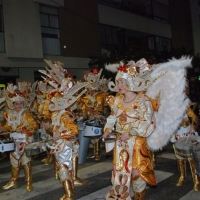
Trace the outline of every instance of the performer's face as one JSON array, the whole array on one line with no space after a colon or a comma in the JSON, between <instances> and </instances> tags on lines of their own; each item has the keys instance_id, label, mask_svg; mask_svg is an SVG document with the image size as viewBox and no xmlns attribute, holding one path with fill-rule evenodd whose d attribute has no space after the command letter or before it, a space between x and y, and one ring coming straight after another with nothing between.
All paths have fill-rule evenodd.
<instances>
[{"instance_id":1,"label":"performer's face","mask_svg":"<svg viewBox=\"0 0 200 200\"><path fill-rule=\"evenodd\" d=\"M126 80L122 79L118 79L117 83L119 91L119 93L123 94L127 92L127 91L124 87L124 81Z\"/></svg>"},{"instance_id":2,"label":"performer's face","mask_svg":"<svg viewBox=\"0 0 200 200\"><path fill-rule=\"evenodd\" d=\"M24 105L24 102L22 101L15 101L13 104L15 112L16 111L21 111L19 110L23 109Z\"/></svg>"}]
</instances>

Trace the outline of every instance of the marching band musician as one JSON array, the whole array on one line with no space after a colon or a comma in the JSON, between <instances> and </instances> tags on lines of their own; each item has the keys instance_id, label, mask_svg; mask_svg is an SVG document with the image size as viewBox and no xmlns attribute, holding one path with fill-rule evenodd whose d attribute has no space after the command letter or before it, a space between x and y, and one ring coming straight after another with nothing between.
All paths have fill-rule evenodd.
<instances>
[{"instance_id":1,"label":"marching band musician","mask_svg":"<svg viewBox=\"0 0 200 200\"><path fill-rule=\"evenodd\" d=\"M176 186L182 186L183 183L186 177L186 161L188 160L190 167L194 183L193 188L194 191L199 191L200 189L200 182L197 174L196 173L196 169L193 157L187 157L187 158L182 156L177 152L176 145L175 145L178 140L182 138L185 138L187 142L187 140L191 135L195 135L198 136L198 134L196 131L198 120L198 119L192 108L192 103L191 103L187 110L187 111L184 115L183 120L181 124L176 133L172 136L171 141L173 144L174 151L177 162L178 168L180 175L180 176L176 184ZM188 82L186 85L185 92L188 97L189 94L189 89Z\"/></svg>"},{"instance_id":2,"label":"marching band musician","mask_svg":"<svg viewBox=\"0 0 200 200\"><path fill-rule=\"evenodd\" d=\"M100 125L102 126L102 128L105 123L106 115L106 110L108 106L106 102L106 98L108 95L108 88L107 84L110 79L109 80L105 79L100 79L101 73L102 73L102 69L99 71L95 68L92 72L84 76L84 78L90 85L87 90L87 93L83 96L77 101L77 104L79 104L80 112L82 114L84 121L90 121L94 120L94 124L96 122L98 123L95 125ZM100 138L91 137L91 143L93 144L94 150L94 155L91 157L93 158L97 161L99 161L101 157L100 144Z\"/></svg>"},{"instance_id":3,"label":"marching band musician","mask_svg":"<svg viewBox=\"0 0 200 200\"><path fill-rule=\"evenodd\" d=\"M52 71L49 70L52 76L51 79L55 84L59 82L59 87L57 84L54 89L48 92L48 97L50 101L48 105L48 108L51 114L51 121L46 121L41 122L41 127L47 131L52 133L53 137L53 144L47 143L47 146L50 150L50 154L55 155L55 169L62 184L64 189L65 193L59 200L75 200L74 185L82 185L86 183L86 181L81 179L77 176L78 170L79 143L77 136L78 132L78 127L75 123L73 114L70 109L70 107L80 96L84 94L84 90L79 94L78 91L85 87L86 84L82 83L78 85L73 82L71 77L68 77L67 71L62 68L62 67L59 61L54 64L49 61L46 61L51 68ZM73 91L73 86L75 88ZM53 76L56 75L56 77Z\"/></svg>"},{"instance_id":4,"label":"marching band musician","mask_svg":"<svg viewBox=\"0 0 200 200\"><path fill-rule=\"evenodd\" d=\"M49 91L53 88L46 83L48 82L40 81L39 81L37 85L36 96L36 110L35 112L40 121L51 121L51 113L49 110L49 104L50 100L48 94L49 94L48 91ZM49 153L49 149L47 148L46 154L48 155L43 159L40 161L45 165L49 165L53 163L54 163L54 155ZM42 138L45 134L45 139L49 139L53 137L47 132L44 132L46 131L41 129L38 131L40 131ZM57 179L57 175L55 172L55 179Z\"/></svg>"},{"instance_id":5,"label":"marching band musician","mask_svg":"<svg viewBox=\"0 0 200 200\"><path fill-rule=\"evenodd\" d=\"M116 66L117 75L115 79L116 85L112 89L110 86L110 90L118 92L117 96L109 96L107 99L109 105L111 109L111 113L108 117L104 129L103 140L111 136L113 130L116 129L115 133L116 139L115 143L108 147L106 147L107 151L114 149L112 179L112 188L107 193L105 197L106 200L117 199L124 199L128 200L132 199L130 195L130 186L132 182L135 200L145 200L146 188L147 183L151 185L156 185L156 179L154 173L152 162L152 155L148 146L146 138L154 131L155 127L152 104L146 96L144 92L147 86L146 84L143 84L148 76L142 78L143 70L144 68L147 73L151 71L151 67L144 58L135 63L120 66ZM140 84L135 82L135 78L139 78ZM109 70L109 64L106 68Z\"/></svg>"},{"instance_id":6,"label":"marching band musician","mask_svg":"<svg viewBox=\"0 0 200 200\"><path fill-rule=\"evenodd\" d=\"M0 127L4 126L5 124L4 112L5 112L7 106L5 104L5 100L4 95L2 90L0 88ZM3 160L7 156L5 152L1 153L0 154L0 160ZM3 140L9 138L8 134L0 136L0 140Z\"/></svg>"},{"instance_id":7,"label":"marching band musician","mask_svg":"<svg viewBox=\"0 0 200 200\"><path fill-rule=\"evenodd\" d=\"M37 128L37 124L30 112L26 108L26 104L27 92L22 86L21 88L19 82L18 87L12 84L9 84L6 89L6 99L9 109L9 110L4 113L4 115L6 122L5 126L2 128L0 128L0 132L9 132L11 138L13 138L15 145L14 151L10 153L11 171L11 178L7 184L2 187L4 191L5 190L18 187L18 182L20 167L20 163L23 166L25 174L26 190L31 192L33 188L32 183L32 176L31 159L26 156L25 149L25 145L32 143L33 139L32 135L33 135Z\"/></svg>"}]
</instances>

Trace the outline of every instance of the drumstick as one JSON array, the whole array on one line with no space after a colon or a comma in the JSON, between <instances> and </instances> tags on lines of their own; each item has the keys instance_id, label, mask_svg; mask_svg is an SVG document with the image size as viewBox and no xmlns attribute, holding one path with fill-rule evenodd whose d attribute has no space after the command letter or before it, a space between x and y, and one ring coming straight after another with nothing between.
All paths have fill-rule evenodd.
<instances>
[{"instance_id":1,"label":"drumstick","mask_svg":"<svg viewBox=\"0 0 200 200\"><path fill-rule=\"evenodd\" d=\"M4 135L9 134L12 132L8 132L4 133L0 133L0 135Z\"/></svg>"},{"instance_id":2,"label":"drumstick","mask_svg":"<svg viewBox=\"0 0 200 200\"><path fill-rule=\"evenodd\" d=\"M117 140L116 138L102 138L102 141L106 143L107 142L113 142Z\"/></svg>"},{"instance_id":3,"label":"drumstick","mask_svg":"<svg viewBox=\"0 0 200 200\"><path fill-rule=\"evenodd\" d=\"M186 144L187 143L190 136L191 135L188 135L186 140L185 143Z\"/></svg>"},{"instance_id":4,"label":"drumstick","mask_svg":"<svg viewBox=\"0 0 200 200\"><path fill-rule=\"evenodd\" d=\"M117 134L121 134L123 133L115 130L111 130L113 131L109 134L113 135L111 134L115 135Z\"/></svg>"}]
</instances>

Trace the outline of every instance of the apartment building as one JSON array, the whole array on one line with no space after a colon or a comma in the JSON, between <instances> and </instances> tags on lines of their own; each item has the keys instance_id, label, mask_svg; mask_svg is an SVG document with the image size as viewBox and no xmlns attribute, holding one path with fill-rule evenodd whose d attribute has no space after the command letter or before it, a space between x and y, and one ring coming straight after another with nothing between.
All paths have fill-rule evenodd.
<instances>
[{"instance_id":1,"label":"apartment building","mask_svg":"<svg viewBox=\"0 0 200 200\"><path fill-rule=\"evenodd\" d=\"M46 66L44 59L55 61L61 61L66 69L73 74L75 79L79 80L83 79L84 74L90 71L89 64L91 57L99 57L103 53L112 51L116 47L125 46L129 44L155 51L169 51L173 48L185 48L195 54L200 53L200 8L198 0L96 0L0 0L0 83L15 82L19 80L34 82L40 77L37 69L42 69Z\"/></svg>"}]
</instances>

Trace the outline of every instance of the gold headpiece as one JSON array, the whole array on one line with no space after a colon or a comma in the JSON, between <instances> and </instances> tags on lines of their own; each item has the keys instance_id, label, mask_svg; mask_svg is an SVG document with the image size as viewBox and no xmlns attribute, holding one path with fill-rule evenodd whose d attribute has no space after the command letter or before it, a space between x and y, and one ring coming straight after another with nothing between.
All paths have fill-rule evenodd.
<instances>
[{"instance_id":1,"label":"gold headpiece","mask_svg":"<svg viewBox=\"0 0 200 200\"><path fill-rule=\"evenodd\" d=\"M28 88L29 84L30 83L24 82L20 82L19 81L18 86L11 84L13 83L8 84L8 86L7 86L5 91L6 99L7 104L10 109L14 109L13 104L16 101L23 101L26 105L26 99L28 95L28 91L27 91L29 87Z\"/></svg>"},{"instance_id":2,"label":"gold headpiece","mask_svg":"<svg viewBox=\"0 0 200 200\"><path fill-rule=\"evenodd\" d=\"M99 89L100 85L100 77L103 69L100 69L98 73L95 73L91 72L84 76L84 80L88 82L89 83L88 88L94 90L95 90Z\"/></svg>"},{"instance_id":3,"label":"gold headpiece","mask_svg":"<svg viewBox=\"0 0 200 200\"><path fill-rule=\"evenodd\" d=\"M109 90L108 85L109 81L110 83L111 78L107 79L103 77L99 80L99 90L103 92L107 92Z\"/></svg>"},{"instance_id":4,"label":"gold headpiece","mask_svg":"<svg viewBox=\"0 0 200 200\"><path fill-rule=\"evenodd\" d=\"M63 110L69 107L79 99L82 95L86 93L87 89L86 88L88 87L88 83L86 82L78 82L72 86L68 91L63 93L63 92L59 90L59 91L54 90L50 92L49 93L49 94L51 101L49 105L49 109L50 111L54 111Z\"/></svg>"},{"instance_id":5,"label":"gold headpiece","mask_svg":"<svg viewBox=\"0 0 200 200\"><path fill-rule=\"evenodd\" d=\"M86 92L86 89L83 89L89 85L89 83L85 82L76 83L74 82L71 74L68 74L67 70L63 68L61 63L57 61L54 64L50 61L45 60L45 62L49 65L51 69L46 69L46 71L42 70L38 70L47 76L47 78L42 78L49 84L54 87L54 89L49 91L47 95L50 101L49 108L50 111L57 111L65 109L72 105L76 100Z\"/></svg>"},{"instance_id":6,"label":"gold headpiece","mask_svg":"<svg viewBox=\"0 0 200 200\"><path fill-rule=\"evenodd\" d=\"M137 92L147 90L148 87L153 83L153 79L152 79L150 74L152 71L152 66L148 64L148 62L143 58L141 59L135 63L134 61L129 61L128 64L120 63L121 64L108 65L107 64L106 69L111 71L114 72L118 72L115 79L115 85L113 82L109 82L108 86L111 91L119 92L118 91L117 84L116 84L119 79L121 78L126 80L126 82L124 82L124 88L130 91L135 91Z\"/></svg>"}]
</instances>

